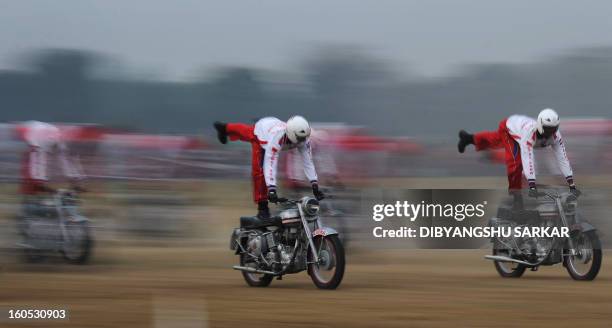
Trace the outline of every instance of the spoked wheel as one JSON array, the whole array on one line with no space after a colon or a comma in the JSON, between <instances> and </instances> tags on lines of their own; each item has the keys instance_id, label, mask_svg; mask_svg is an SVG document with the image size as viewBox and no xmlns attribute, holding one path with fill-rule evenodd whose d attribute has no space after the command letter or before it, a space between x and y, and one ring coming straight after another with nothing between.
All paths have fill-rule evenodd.
<instances>
[{"instance_id":1,"label":"spoked wheel","mask_svg":"<svg viewBox=\"0 0 612 328\"><path fill-rule=\"evenodd\" d=\"M275 276L268 274L261 274L253 273L242 271L242 275L249 286L254 287L265 287L269 286ZM240 256L240 266L256 267L256 264L253 262L249 262L246 260L249 254L243 253Z\"/></svg>"},{"instance_id":2,"label":"spoked wheel","mask_svg":"<svg viewBox=\"0 0 612 328\"><path fill-rule=\"evenodd\" d=\"M500 276L506 278L520 278L524 273L527 267L523 264L516 263L512 262L508 262L494 261L495 268ZM504 246L497 242L496 242L493 248L493 255L511 257L511 253L510 249L504 248Z\"/></svg>"},{"instance_id":3,"label":"spoked wheel","mask_svg":"<svg viewBox=\"0 0 612 328\"><path fill-rule=\"evenodd\" d=\"M575 248L575 254L566 256L564 260L567 271L574 280L589 281L595 279L601 267L602 257L601 243L595 231L589 231L585 233L580 233L575 236L571 237Z\"/></svg>"},{"instance_id":4,"label":"spoked wheel","mask_svg":"<svg viewBox=\"0 0 612 328\"><path fill-rule=\"evenodd\" d=\"M313 242L319 259L319 263L308 263L308 272L313 282L318 288L325 289L336 289L341 282L344 274L345 266L345 255L342 243L337 235L332 235L328 236L319 236L314 238ZM309 262L313 262L310 250L308 253Z\"/></svg>"},{"instance_id":5,"label":"spoked wheel","mask_svg":"<svg viewBox=\"0 0 612 328\"><path fill-rule=\"evenodd\" d=\"M65 260L74 264L84 264L89 260L93 243L89 230L89 226L87 222L69 222L65 224L66 234L63 242L62 253Z\"/></svg>"}]
</instances>

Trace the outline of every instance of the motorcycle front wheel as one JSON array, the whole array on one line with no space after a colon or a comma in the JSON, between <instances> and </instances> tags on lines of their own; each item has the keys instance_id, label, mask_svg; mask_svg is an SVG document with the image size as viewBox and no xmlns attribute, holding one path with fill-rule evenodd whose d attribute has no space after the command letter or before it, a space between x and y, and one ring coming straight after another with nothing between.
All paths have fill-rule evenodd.
<instances>
[{"instance_id":1,"label":"motorcycle front wheel","mask_svg":"<svg viewBox=\"0 0 612 328\"><path fill-rule=\"evenodd\" d=\"M247 284L252 287L265 287L269 286L275 276L268 274L261 274L253 273L242 271L242 274ZM245 253L240 253L240 266L254 266L254 263L250 263L246 261L248 255Z\"/></svg>"},{"instance_id":2,"label":"motorcycle front wheel","mask_svg":"<svg viewBox=\"0 0 612 328\"><path fill-rule=\"evenodd\" d=\"M597 234L595 231L589 231L585 233L580 233L575 236L571 237L574 245L576 254L566 256L564 259L566 268L571 277L575 280L584 281L589 281L594 280L600 270L602 259L602 255L601 244Z\"/></svg>"},{"instance_id":3,"label":"motorcycle front wheel","mask_svg":"<svg viewBox=\"0 0 612 328\"><path fill-rule=\"evenodd\" d=\"M319 263L313 263L311 252L308 252L309 263L308 266L308 272L314 284L321 289L336 289L342 281L345 268L345 252L341 241L337 235L332 235L328 236L318 236L313 239L315 247L315 252L317 252L319 259Z\"/></svg>"}]
</instances>

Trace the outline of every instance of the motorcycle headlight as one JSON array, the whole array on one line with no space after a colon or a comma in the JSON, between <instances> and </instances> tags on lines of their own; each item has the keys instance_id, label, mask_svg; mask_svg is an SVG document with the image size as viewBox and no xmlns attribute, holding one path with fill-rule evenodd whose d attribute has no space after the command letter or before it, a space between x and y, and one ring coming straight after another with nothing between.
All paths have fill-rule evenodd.
<instances>
[{"instance_id":1,"label":"motorcycle headlight","mask_svg":"<svg viewBox=\"0 0 612 328\"><path fill-rule=\"evenodd\" d=\"M318 214L320 207L319 203L316 199L312 198L307 198L303 203L303 209L306 215L310 216L314 216Z\"/></svg>"}]
</instances>

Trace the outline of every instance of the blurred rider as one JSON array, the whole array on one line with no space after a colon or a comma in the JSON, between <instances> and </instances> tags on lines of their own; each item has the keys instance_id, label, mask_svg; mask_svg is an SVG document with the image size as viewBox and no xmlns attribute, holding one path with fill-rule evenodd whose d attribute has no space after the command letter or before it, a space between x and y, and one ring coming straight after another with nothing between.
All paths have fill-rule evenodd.
<instances>
[{"instance_id":1,"label":"blurred rider","mask_svg":"<svg viewBox=\"0 0 612 328\"><path fill-rule=\"evenodd\" d=\"M49 172L51 167L57 167L51 165L53 161L59 164L63 176L69 178L72 184L79 189L78 183L83 177L81 168L77 160L68 154L68 149L63 140L61 132L57 126L47 123L36 121L29 121L17 126L17 132L19 137L27 143L28 147L23 157L21 169L21 193L26 196L34 196L42 193L55 191L48 185L50 177L55 172Z\"/></svg>"},{"instance_id":2,"label":"blurred rider","mask_svg":"<svg viewBox=\"0 0 612 328\"><path fill-rule=\"evenodd\" d=\"M508 181L510 190L522 189L522 179L523 173L528 182L530 195L537 195L535 166L533 149L546 147L550 146L553 150L560 170L565 177L572 193L579 193L574 183L572 169L566 154L564 143L559 129L560 121L558 114L552 109L543 109L536 119L521 115L513 115L501 121L496 131L486 131L470 134L463 129L459 133L458 151L463 154L467 145L473 144L477 151L500 148L505 149L505 162L507 170Z\"/></svg>"},{"instance_id":3,"label":"blurred rider","mask_svg":"<svg viewBox=\"0 0 612 328\"><path fill-rule=\"evenodd\" d=\"M252 164L251 171L253 182L253 197L258 206L258 218L270 218L268 202L278 202L276 177L279 157L281 151L292 149L297 149L302 156L304 172L311 185L314 196L319 200L324 198L323 192L319 190L316 170L312 158L310 140L311 128L307 120L300 116L293 116L286 123L274 117L266 117L259 120L253 125L238 123L229 123L215 122L214 125L219 141L223 144L227 143L228 136L231 141L239 140L251 143L252 151Z\"/></svg>"},{"instance_id":4,"label":"blurred rider","mask_svg":"<svg viewBox=\"0 0 612 328\"><path fill-rule=\"evenodd\" d=\"M335 156L338 152L337 142L335 142L332 135L323 129L317 129L312 131L310 138L310 144L313 160L317 168L317 173L319 177L323 177L326 182L326 186L334 185L336 188L342 185L337 168ZM302 157L299 153L298 148L285 153L281 159L281 166L285 170L283 171L285 178L282 185L296 192L310 186L305 176Z\"/></svg>"},{"instance_id":5,"label":"blurred rider","mask_svg":"<svg viewBox=\"0 0 612 328\"><path fill-rule=\"evenodd\" d=\"M20 191L23 197L22 202L22 213L18 217L18 228L21 234L27 234L28 218L41 215L40 208L41 196L56 191L49 184L50 178L55 175L51 168L59 166L64 176L69 178L74 189L83 191L78 183L83 177L80 166L77 160L69 156L67 147L63 141L60 129L52 124L35 121L29 121L16 126L17 137L26 142L28 147L23 156L21 170L21 182ZM54 161L59 165L53 165Z\"/></svg>"}]
</instances>

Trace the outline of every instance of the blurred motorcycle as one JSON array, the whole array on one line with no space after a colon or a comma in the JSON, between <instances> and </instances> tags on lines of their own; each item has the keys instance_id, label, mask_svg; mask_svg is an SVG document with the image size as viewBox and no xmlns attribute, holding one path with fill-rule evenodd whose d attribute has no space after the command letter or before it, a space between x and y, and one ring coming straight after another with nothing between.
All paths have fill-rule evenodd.
<instances>
[{"instance_id":1,"label":"blurred motorcycle","mask_svg":"<svg viewBox=\"0 0 612 328\"><path fill-rule=\"evenodd\" d=\"M324 226L319 215L320 206L316 198L304 197L298 200L278 199L282 210L279 214L268 219L261 219L257 217L240 217L240 228L234 229L230 241L230 247L240 259L240 265L234 266L234 270L241 270L247 285L255 287L267 287L275 276L280 281L283 275L297 273L306 270L317 287L323 289L334 289L338 287L343 278L345 266L345 255L343 246L337 231L331 228Z\"/></svg>"},{"instance_id":2,"label":"blurred motorcycle","mask_svg":"<svg viewBox=\"0 0 612 328\"><path fill-rule=\"evenodd\" d=\"M583 220L577 212L577 196L569 192L551 188L538 193L535 210L529 210L500 207L497 217L490 220L489 224L493 227L507 228L511 230L536 227L541 231L547 229L566 227L570 237L552 235L534 236L524 235L517 238L515 233L507 237L492 238L493 246L493 255L488 255L484 258L494 261L495 268L501 277L521 277L527 268L536 271L540 265L551 265L563 263L571 277L575 280L591 280L595 279L601 267L602 257L601 244L595 227Z\"/></svg>"},{"instance_id":3,"label":"blurred motorcycle","mask_svg":"<svg viewBox=\"0 0 612 328\"><path fill-rule=\"evenodd\" d=\"M49 198L43 198L34 204L30 204L31 209L27 211L18 224L24 241L17 245L24 250L26 258L29 262L41 262L49 253L59 252L67 262L75 264L85 264L90 257L93 244L90 232L89 220L78 212L78 206L79 202L76 191L59 189Z\"/></svg>"}]
</instances>

